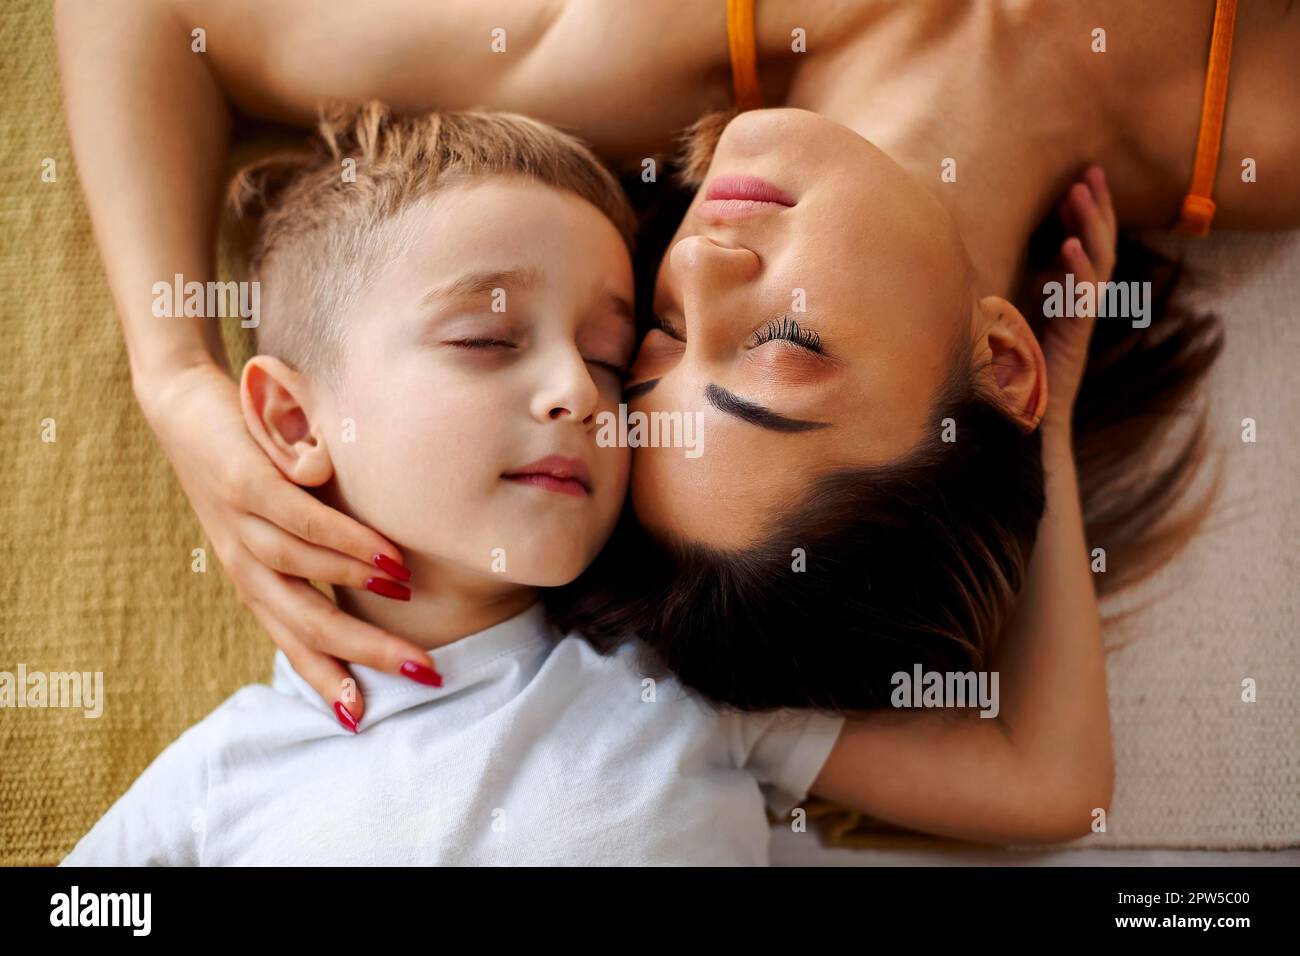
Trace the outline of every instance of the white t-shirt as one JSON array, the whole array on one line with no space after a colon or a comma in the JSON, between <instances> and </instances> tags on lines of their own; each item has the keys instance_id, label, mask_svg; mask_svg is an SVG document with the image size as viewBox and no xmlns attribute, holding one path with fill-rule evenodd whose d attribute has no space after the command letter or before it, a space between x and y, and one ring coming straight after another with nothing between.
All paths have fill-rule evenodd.
<instances>
[{"instance_id":1,"label":"white t-shirt","mask_svg":"<svg viewBox=\"0 0 1300 956\"><path fill-rule=\"evenodd\" d=\"M845 719L808 711L743 714L719 710L686 693L674 678L647 685L631 642L605 658L578 636L562 637L547 627L540 604L511 619L439 649L432 655L445 681L440 689L356 665L351 668L367 704L359 735L350 734L281 653L276 654L273 683L245 686L165 749L65 858L60 865L624 865L647 864L766 865L771 831L763 807L786 819L806 794L833 746Z\"/></svg>"}]
</instances>

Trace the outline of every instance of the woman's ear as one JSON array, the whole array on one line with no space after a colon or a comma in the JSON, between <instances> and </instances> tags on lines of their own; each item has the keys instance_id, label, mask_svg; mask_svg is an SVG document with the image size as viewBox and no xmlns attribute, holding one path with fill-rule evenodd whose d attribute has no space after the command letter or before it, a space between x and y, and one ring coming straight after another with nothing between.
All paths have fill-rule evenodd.
<instances>
[{"instance_id":1,"label":"woman's ear","mask_svg":"<svg viewBox=\"0 0 1300 956\"><path fill-rule=\"evenodd\" d=\"M1039 342L1020 311L1003 298L996 296L985 296L977 304L974 366L984 378L982 383L1000 397L1003 409L1027 431L1032 431L1041 421L1046 408L1048 391L1045 361Z\"/></svg>"},{"instance_id":2,"label":"woman's ear","mask_svg":"<svg viewBox=\"0 0 1300 956\"><path fill-rule=\"evenodd\" d=\"M324 443L318 437L309 416L309 389L306 379L283 362L268 355L258 355L248 361L241 376L240 397L246 424L252 436L271 460L288 479L298 485L312 487L322 485L333 476L332 460Z\"/></svg>"}]
</instances>

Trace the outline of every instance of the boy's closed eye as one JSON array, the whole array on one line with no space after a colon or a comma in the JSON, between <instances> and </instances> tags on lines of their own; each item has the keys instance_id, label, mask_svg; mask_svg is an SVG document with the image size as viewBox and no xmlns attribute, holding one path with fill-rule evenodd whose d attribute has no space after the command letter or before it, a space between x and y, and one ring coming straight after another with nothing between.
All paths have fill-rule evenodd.
<instances>
[{"instance_id":1,"label":"boy's closed eye","mask_svg":"<svg viewBox=\"0 0 1300 956\"><path fill-rule=\"evenodd\" d=\"M613 348L607 345L603 348L594 347L585 351L582 356L584 362L612 376L620 383L627 377L630 360L630 346L624 345ZM482 335L465 335L464 337L444 339L442 344L452 348L489 353L497 352L507 356L510 352L518 352L523 347L520 341L502 336Z\"/></svg>"},{"instance_id":2,"label":"boy's closed eye","mask_svg":"<svg viewBox=\"0 0 1300 956\"><path fill-rule=\"evenodd\" d=\"M627 376L631 363L634 345L632 329L620 327L616 329L605 329L580 335L578 344L585 362L614 376L620 384Z\"/></svg>"}]
</instances>

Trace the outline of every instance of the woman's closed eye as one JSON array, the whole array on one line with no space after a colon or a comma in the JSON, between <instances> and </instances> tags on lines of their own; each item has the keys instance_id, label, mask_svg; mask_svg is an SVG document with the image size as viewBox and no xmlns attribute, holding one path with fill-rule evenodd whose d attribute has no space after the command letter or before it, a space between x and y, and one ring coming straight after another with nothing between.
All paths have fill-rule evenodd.
<instances>
[{"instance_id":1,"label":"woman's closed eye","mask_svg":"<svg viewBox=\"0 0 1300 956\"><path fill-rule=\"evenodd\" d=\"M685 349L685 340L674 327L654 316L654 325L643 338L629 372L629 378L646 379L659 376L679 360Z\"/></svg>"},{"instance_id":2,"label":"woman's closed eye","mask_svg":"<svg viewBox=\"0 0 1300 956\"><path fill-rule=\"evenodd\" d=\"M657 330L665 334L679 342L686 342L685 334L676 326L665 319L657 313L651 314L652 330Z\"/></svg>"},{"instance_id":3,"label":"woman's closed eye","mask_svg":"<svg viewBox=\"0 0 1300 956\"><path fill-rule=\"evenodd\" d=\"M801 327L799 323L787 314L767 322L752 333L749 342L750 348L756 348L775 340L786 341L819 355L824 354L819 332ZM656 313L651 316L654 328L678 342L686 342L685 335L675 326Z\"/></svg>"},{"instance_id":4,"label":"woman's closed eye","mask_svg":"<svg viewBox=\"0 0 1300 956\"><path fill-rule=\"evenodd\" d=\"M819 335L815 330L801 328L798 322L786 314L777 319L769 321L751 334L751 348L756 348L774 340L788 341L800 347L819 355L824 354Z\"/></svg>"}]
</instances>

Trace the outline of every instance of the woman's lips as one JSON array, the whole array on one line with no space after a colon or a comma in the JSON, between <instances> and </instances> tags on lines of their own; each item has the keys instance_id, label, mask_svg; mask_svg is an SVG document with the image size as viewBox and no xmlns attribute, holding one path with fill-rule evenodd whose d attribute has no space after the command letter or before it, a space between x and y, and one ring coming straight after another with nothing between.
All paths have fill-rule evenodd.
<instances>
[{"instance_id":1,"label":"woman's lips","mask_svg":"<svg viewBox=\"0 0 1300 956\"><path fill-rule=\"evenodd\" d=\"M796 205L796 201L781 189L757 177L745 175L720 176L710 183L706 191L704 200L699 204L696 211L701 217L714 222L731 222L773 212Z\"/></svg>"},{"instance_id":2,"label":"woman's lips","mask_svg":"<svg viewBox=\"0 0 1300 956\"><path fill-rule=\"evenodd\" d=\"M577 497L584 497L591 493L590 469L583 460L552 455L502 475L507 480Z\"/></svg>"},{"instance_id":3,"label":"woman's lips","mask_svg":"<svg viewBox=\"0 0 1300 956\"><path fill-rule=\"evenodd\" d=\"M728 175L719 177L711 182L706 192L705 200L740 200L771 203L789 207L796 205L796 201L779 188L757 177L746 175Z\"/></svg>"}]
</instances>

